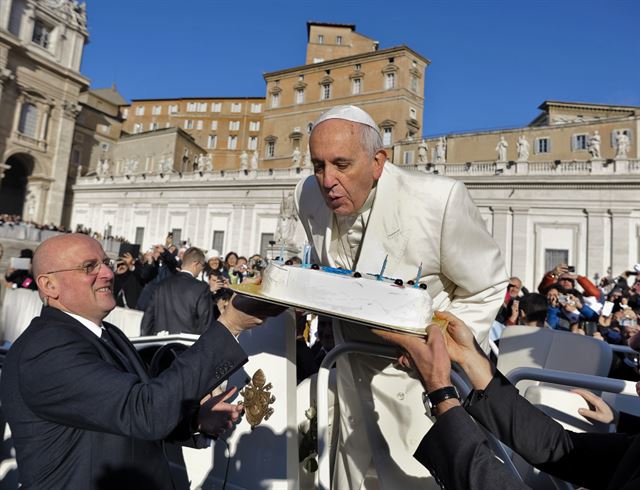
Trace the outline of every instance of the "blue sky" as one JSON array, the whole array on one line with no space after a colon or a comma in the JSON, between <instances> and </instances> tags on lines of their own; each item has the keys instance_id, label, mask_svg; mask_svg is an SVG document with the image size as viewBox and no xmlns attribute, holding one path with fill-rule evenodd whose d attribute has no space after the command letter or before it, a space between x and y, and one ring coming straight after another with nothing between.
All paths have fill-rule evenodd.
<instances>
[{"instance_id":1,"label":"blue sky","mask_svg":"<svg viewBox=\"0 0 640 490\"><path fill-rule=\"evenodd\" d=\"M319 1L195 0L88 0L90 43L85 50L82 71L97 89L115 83L125 99L221 96L265 96L263 73L305 64L306 21L356 24L357 31L379 41L382 48L405 44L432 61L426 73L424 133L428 135L467 130L502 128L525 125L538 114L537 106L546 99L640 106L640 71L639 0L533 0L437 1L325 0Z\"/></svg>"}]
</instances>

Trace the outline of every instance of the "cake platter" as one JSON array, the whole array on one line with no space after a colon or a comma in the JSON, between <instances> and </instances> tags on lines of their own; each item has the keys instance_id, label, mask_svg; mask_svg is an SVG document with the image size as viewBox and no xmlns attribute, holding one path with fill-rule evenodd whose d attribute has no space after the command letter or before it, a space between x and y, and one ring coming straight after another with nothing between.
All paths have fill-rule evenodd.
<instances>
[{"instance_id":1,"label":"cake platter","mask_svg":"<svg viewBox=\"0 0 640 490\"><path fill-rule=\"evenodd\" d=\"M381 322L380 323L360 318L335 310L319 308L313 305L287 301L273 298L262 293L262 287L258 284L244 284L229 285L231 289L240 295L281 306L293 308L330 317L363 325L369 327L412 335L420 337L424 337L426 332L418 332L405 327ZM442 330L447 327L448 321L433 318L432 322L438 324Z\"/></svg>"}]
</instances>

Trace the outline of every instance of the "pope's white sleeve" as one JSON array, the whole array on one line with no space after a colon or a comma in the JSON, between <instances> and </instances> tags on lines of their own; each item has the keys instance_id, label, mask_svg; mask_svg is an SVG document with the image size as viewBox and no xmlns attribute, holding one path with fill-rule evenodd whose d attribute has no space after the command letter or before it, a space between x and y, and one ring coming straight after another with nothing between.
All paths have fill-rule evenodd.
<instances>
[{"instance_id":1,"label":"pope's white sleeve","mask_svg":"<svg viewBox=\"0 0 640 490\"><path fill-rule=\"evenodd\" d=\"M456 182L452 188L445 210L442 228L440 247L442 273L455 284L452 296L452 302L447 310L462 319L474 332L478 341L486 351L488 347L488 334L492 323L503 301L508 279L503 258L500 249L487 230L478 209L472 201L466 187L460 182Z\"/></svg>"}]
</instances>

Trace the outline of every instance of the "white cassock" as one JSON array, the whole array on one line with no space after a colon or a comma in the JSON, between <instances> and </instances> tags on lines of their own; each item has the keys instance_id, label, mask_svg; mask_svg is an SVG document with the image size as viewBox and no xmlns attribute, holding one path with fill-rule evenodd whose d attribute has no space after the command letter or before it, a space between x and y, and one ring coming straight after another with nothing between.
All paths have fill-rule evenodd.
<instances>
[{"instance_id":1,"label":"white cassock","mask_svg":"<svg viewBox=\"0 0 640 490\"><path fill-rule=\"evenodd\" d=\"M337 219L326 205L316 180L311 176L300 182L296 189L296 208L312 248L312 261L325 265L349 267L362 273L378 273L384 260L388 255L385 276L406 280L414 279L422 262L422 282L426 283L436 309L449 311L464 320L475 333L479 342L486 351L489 328L503 301L508 278L499 248L487 231L479 212L462 183L445 177L410 171L387 162L377 186L357 216ZM369 356L353 355L340 359L337 366L338 392L340 406L340 432L333 477L333 489L381 488L395 490L438 488L426 469L413 458L414 451L432 424L422 403L423 388L417 379L394 367L389 361ZM337 342L352 340L376 343L381 341L365 327L342 322L333 322Z\"/></svg>"}]
</instances>

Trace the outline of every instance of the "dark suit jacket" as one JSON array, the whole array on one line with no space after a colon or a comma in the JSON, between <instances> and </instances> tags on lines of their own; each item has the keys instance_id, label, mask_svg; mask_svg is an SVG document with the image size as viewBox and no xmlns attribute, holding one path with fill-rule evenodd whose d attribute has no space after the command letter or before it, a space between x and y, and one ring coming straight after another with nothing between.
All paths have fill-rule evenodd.
<instances>
[{"instance_id":1,"label":"dark suit jacket","mask_svg":"<svg viewBox=\"0 0 640 490\"><path fill-rule=\"evenodd\" d=\"M134 488L173 489L169 469L164 454L162 441L171 435L174 440L186 441L192 436L189 425L202 397L246 362L246 356L237 342L223 325L215 324L165 371L150 380L143 362L128 339L114 326L105 324L119 349L119 353L80 323L60 310L46 307L12 346L6 358L2 372L1 395L3 410L12 430L20 478L27 489L112 489Z\"/></svg>"},{"instance_id":2,"label":"dark suit jacket","mask_svg":"<svg viewBox=\"0 0 640 490\"><path fill-rule=\"evenodd\" d=\"M457 407L446 412L423 439L414 456L423 464L449 489L521 489L527 487L513 476L493 457L485 437L470 415L531 464L549 474L590 489L640 489L640 436L623 434L577 433L564 430L562 426L529 403L500 373L496 374L486 390L472 392L463 408Z\"/></svg>"},{"instance_id":3,"label":"dark suit jacket","mask_svg":"<svg viewBox=\"0 0 640 490\"><path fill-rule=\"evenodd\" d=\"M196 279L190 274L183 271L160 282L153 294L151 301L145 311L141 325L141 335L153 335L164 330L170 333L182 333L203 334L214 320L214 304L208 283Z\"/></svg>"}]
</instances>

